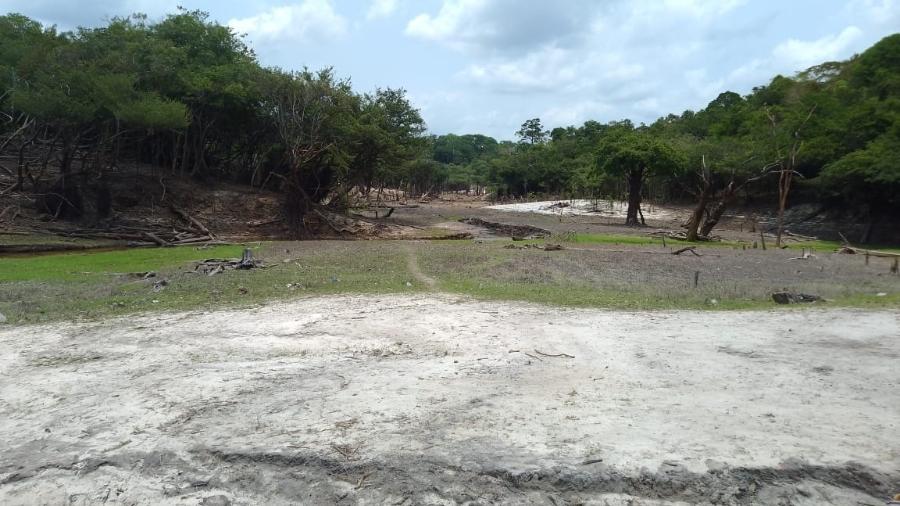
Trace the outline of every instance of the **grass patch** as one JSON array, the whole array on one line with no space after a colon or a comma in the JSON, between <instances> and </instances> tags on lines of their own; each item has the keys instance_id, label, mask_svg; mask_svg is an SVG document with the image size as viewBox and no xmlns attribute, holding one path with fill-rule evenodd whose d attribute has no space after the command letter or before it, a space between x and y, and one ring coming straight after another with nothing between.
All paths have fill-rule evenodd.
<instances>
[{"instance_id":1,"label":"grass patch","mask_svg":"<svg viewBox=\"0 0 900 506\"><path fill-rule=\"evenodd\" d=\"M661 247L663 243L660 237L640 235L608 234L570 233L555 235L549 239L552 241L565 242L577 244L626 245L653 246ZM840 249L843 244L837 241L817 240L796 241L792 238L786 238L785 249L798 250L804 249L819 252L834 252ZM718 241L699 241L691 242L666 237L666 245L674 247L678 245L691 245L699 247L736 248L752 248L754 242L722 240ZM890 252L900 253L900 248L895 248L876 245L856 245L862 248ZM774 249L774 239L766 236L767 248ZM759 241L755 241L760 248Z\"/></svg>"},{"instance_id":2,"label":"grass patch","mask_svg":"<svg viewBox=\"0 0 900 506\"><path fill-rule=\"evenodd\" d=\"M0 259L0 310L15 324L74 318L95 318L145 312L249 306L272 300L283 300L306 296L345 293L400 293L424 290L425 286L413 279L407 269L405 256L397 254L391 241L371 241L361 242L336 241L299 243L301 247L291 246L293 254L286 253L283 247L265 243L255 254L268 264L268 268L229 271L213 276L194 273L191 262L208 258L238 258L243 246L225 246L201 250L194 248L169 248L133 249L110 252L44 255L27 258ZM157 271L156 278L141 279L118 273ZM155 291L154 285L165 278L167 285Z\"/></svg>"},{"instance_id":3,"label":"grass patch","mask_svg":"<svg viewBox=\"0 0 900 506\"><path fill-rule=\"evenodd\" d=\"M515 300L535 303L574 307L595 307L613 309L642 310L709 309L729 310L770 308L773 304L768 299L720 299L698 296L684 297L680 295L645 291L628 291L612 289L604 290L590 285L578 284L534 284L510 282L482 281L467 279L455 279L442 284L442 288L451 292L469 295L480 299L491 300Z\"/></svg>"},{"instance_id":4,"label":"grass patch","mask_svg":"<svg viewBox=\"0 0 900 506\"><path fill-rule=\"evenodd\" d=\"M13 324L76 318L96 318L146 312L252 306L266 301L294 299L312 295L448 292L489 300L514 300L577 307L597 307L639 310L662 309L754 309L778 307L771 300L771 292L785 289L821 295L830 301L813 307L900 307L900 292L883 259L873 259L870 266L851 255L820 255L809 261L789 261L794 252L731 249L710 250L702 257L673 256L660 248L571 248L550 252L534 249L505 249L506 241L321 241L264 243L254 251L269 267L209 276L193 273L192 261L208 258L239 258L243 246L227 246L205 249L183 247L57 254L0 259L0 310ZM638 236L601 236L607 245L642 246L657 239ZM415 277L411 265L437 282L433 288ZM157 271L157 277L148 280L122 273ZM699 272L699 286L693 286L695 272ZM153 286L161 279L168 281L162 288Z\"/></svg>"},{"instance_id":5,"label":"grass patch","mask_svg":"<svg viewBox=\"0 0 900 506\"><path fill-rule=\"evenodd\" d=\"M190 261L212 258L223 258L240 257L243 246L217 246L206 249L199 249L195 247L152 248L127 249L102 252L74 252L45 254L27 257L0 257L0 282L13 281L21 281L54 280L58 281L81 280L118 274L156 270Z\"/></svg>"}]
</instances>

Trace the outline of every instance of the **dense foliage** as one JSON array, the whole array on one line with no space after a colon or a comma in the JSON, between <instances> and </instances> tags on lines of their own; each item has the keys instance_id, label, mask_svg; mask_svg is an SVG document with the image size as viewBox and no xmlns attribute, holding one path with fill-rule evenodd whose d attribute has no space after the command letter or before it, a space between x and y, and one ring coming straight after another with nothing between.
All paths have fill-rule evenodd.
<instances>
[{"instance_id":1,"label":"dense foliage","mask_svg":"<svg viewBox=\"0 0 900 506\"><path fill-rule=\"evenodd\" d=\"M730 203L739 197L779 203L781 197L788 199L791 181L798 183L794 200L816 202L874 220L900 215L900 101L900 34L894 34L847 61L823 63L790 77L779 76L745 96L725 91L701 110L663 117L649 125L634 126L627 120L602 124L595 121L545 132L538 119L529 119L517 133L520 141L461 164L459 159L449 164L435 149L433 159L447 165L433 169L436 176L447 181L461 174L495 190L500 195L522 196L532 193L612 197L641 202L631 189L661 199L700 202L695 229L701 235L707 235ZM640 219L630 214L629 223Z\"/></svg>"},{"instance_id":2,"label":"dense foliage","mask_svg":"<svg viewBox=\"0 0 900 506\"><path fill-rule=\"evenodd\" d=\"M401 90L382 89L360 95L330 70L293 72L261 67L251 49L230 29L209 20L203 12L183 10L154 23L141 16L112 19L106 26L61 33L15 13L0 18L0 169L12 183L0 192L27 191L39 196L39 204L56 217L101 217L110 211L106 183L125 161L155 164L174 174L282 190L288 219L300 230L306 213L324 203L339 208L353 189L400 187L419 194L439 191L492 192L499 198L541 194L622 198L629 202L628 224L640 224L640 202L644 197L697 202L697 210L688 228L691 235L707 235L730 203L739 198L777 202L782 209L789 200L815 201L876 219L898 215L900 199L900 34L890 36L848 61L823 63L790 77L779 76L745 96L725 91L701 110L668 115L650 124L637 126L626 120L545 130L539 118L527 119L516 134L519 142L501 141L482 135L426 135L424 121Z\"/></svg>"},{"instance_id":3,"label":"dense foliage","mask_svg":"<svg viewBox=\"0 0 900 506\"><path fill-rule=\"evenodd\" d=\"M402 90L380 89L371 94L357 94L346 81L337 80L330 70L291 72L261 67L253 53L232 30L209 20L203 12L181 11L153 24L141 16L114 19L106 26L61 33L15 13L0 17L0 108L5 116L0 131L1 167L14 177L14 185L1 191L28 190L40 196L46 211L54 215L102 217L109 212L108 179L119 172L122 161L150 163L198 180L221 180L283 189L288 218L299 230L309 209L326 201L338 206L353 187L371 188L376 182L402 184L409 161L419 158L425 146L425 124Z\"/></svg>"}]
</instances>

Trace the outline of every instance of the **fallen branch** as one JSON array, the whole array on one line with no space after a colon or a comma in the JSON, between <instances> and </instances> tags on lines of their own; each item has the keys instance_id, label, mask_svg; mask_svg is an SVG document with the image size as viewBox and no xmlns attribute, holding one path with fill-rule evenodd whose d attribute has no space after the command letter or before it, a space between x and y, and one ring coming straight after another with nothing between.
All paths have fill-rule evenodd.
<instances>
[{"instance_id":1,"label":"fallen branch","mask_svg":"<svg viewBox=\"0 0 900 506\"><path fill-rule=\"evenodd\" d=\"M851 254L861 254L871 256L889 258L896 258L900 257L900 253L897 253L882 251L860 248L852 246L845 236L839 232L839 236L842 238L843 246L836 252L840 253Z\"/></svg>"},{"instance_id":2,"label":"fallen branch","mask_svg":"<svg viewBox=\"0 0 900 506\"><path fill-rule=\"evenodd\" d=\"M188 223L192 225L205 234L213 238L216 236L205 226L198 220L184 211L173 205L171 205L170 208L173 212L183 220Z\"/></svg>"},{"instance_id":3,"label":"fallen branch","mask_svg":"<svg viewBox=\"0 0 900 506\"><path fill-rule=\"evenodd\" d=\"M675 255L680 255L680 254L685 252L689 252L696 256L702 256L701 254L695 251L696 250L696 246L689 246L674 251L670 254Z\"/></svg>"},{"instance_id":4,"label":"fallen branch","mask_svg":"<svg viewBox=\"0 0 900 506\"><path fill-rule=\"evenodd\" d=\"M143 232L143 236L149 239L159 245L163 247L168 247L172 244L168 242L151 232Z\"/></svg>"},{"instance_id":5,"label":"fallen branch","mask_svg":"<svg viewBox=\"0 0 900 506\"><path fill-rule=\"evenodd\" d=\"M539 355L547 357L556 358L567 358L574 359L575 357L571 355L563 353L554 354L550 354L542 352L534 348L534 352Z\"/></svg>"},{"instance_id":6,"label":"fallen branch","mask_svg":"<svg viewBox=\"0 0 900 506\"><path fill-rule=\"evenodd\" d=\"M257 227L276 223L280 222L284 219L280 217L268 220L258 221L253 221L247 222L247 226L252 227Z\"/></svg>"},{"instance_id":7,"label":"fallen branch","mask_svg":"<svg viewBox=\"0 0 900 506\"><path fill-rule=\"evenodd\" d=\"M252 250L245 249L240 260L225 259L209 259L199 262L195 267L195 272L203 273L209 276L213 276L229 269L250 269L264 266L261 262L253 258Z\"/></svg>"}]
</instances>

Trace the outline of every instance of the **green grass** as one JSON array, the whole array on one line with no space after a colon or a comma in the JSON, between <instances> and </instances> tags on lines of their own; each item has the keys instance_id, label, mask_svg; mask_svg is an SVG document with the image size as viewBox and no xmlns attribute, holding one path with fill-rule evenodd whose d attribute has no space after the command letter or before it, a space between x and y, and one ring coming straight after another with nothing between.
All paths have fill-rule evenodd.
<instances>
[{"instance_id":1,"label":"green grass","mask_svg":"<svg viewBox=\"0 0 900 506\"><path fill-rule=\"evenodd\" d=\"M129 249L101 252L85 252L45 254L27 257L0 257L0 282L29 280L34 281L43 280L68 281L155 270L181 264L190 261L211 258L221 258L240 257L243 248L239 246L219 246L202 250L192 247Z\"/></svg>"},{"instance_id":2,"label":"green grass","mask_svg":"<svg viewBox=\"0 0 900 506\"><path fill-rule=\"evenodd\" d=\"M879 258L868 268L861 259L843 255L821 256L817 263L788 262L789 254L738 251L697 257L676 257L638 246L658 243L648 236L591 236L603 244L623 244L628 248L569 248L551 253L535 249L505 249L506 241L317 241L261 244L254 252L268 267L209 276L193 273L193 261L209 258L239 258L243 246L162 248L56 254L0 259L0 310L13 324L83 318L91 319L145 312L242 307L315 295L420 293L432 290L490 300L514 300L566 306L644 310L657 309L756 309L776 307L769 294L784 287L826 296L828 307L900 307L900 291ZM409 267L411 253L422 272L437 281L433 288L414 278ZM700 287L691 286L696 269L703 270ZM155 271L158 277L146 279L127 274ZM153 287L162 278L169 282L160 290ZM817 265L830 269L820 273Z\"/></svg>"},{"instance_id":3,"label":"green grass","mask_svg":"<svg viewBox=\"0 0 900 506\"><path fill-rule=\"evenodd\" d=\"M359 242L335 241L323 246L314 242L300 243L294 255L276 254L274 245L266 244L257 249L256 256L265 259L268 267L244 271L232 270L213 276L193 273L193 261L209 258L238 258L244 246L224 246L199 250L195 248L156 248L87 253L56 254L0 259L0 310L12 322L25 323L74 318L94 318L153 311L205 309L247 306L273 300L342 293L404 293L424 290L425 286L413 279L407 269L405 256L396 254L388 242ZM148 279L120 274L156 271L157 277ZM161 290L154 290L155 283L164 279L168 282Z\"/></svg>"},{"instance_id":4,"label":"green grass","mask_svg":"<svg viewBox=\"0 0 900 506\"><path fill-rule=\"evenodd\" d=\"M590 285L568 284L530 284L511 282L489 282L466 279L457 279L442 284L442 288L448 291L487 300L515 300L543 304L573 307L596 307L612 309L643 310L710 309L728 310L772 308L772 302L767 299L718 299L700 296L685 297L680 295L646 291L600 290Z\"/></svg>"},{"instance_id":5,"label":"green grass","mask_svg":"<svg viewBox=\"0 0 900 506\"><path fill-rule=\"evenodd\" d=\"M628 245L651 246L661 247L664 241L659 237L640 235L612 234L595 234L577 233L556 235L550 238L549 241L566 242L577 244ZM792 238L783 242L788 249L805 249L818 252L834 252L841 248L842 244L837 241L816 240L796 241ZM754 241L700 241L692 242L681 240L666 238L666 245L674 247L681 245L692 245L700 247L737 248L752 247ZM889 252L895 252L900 253L900 248L896 248L873 245L854 245L863 248ZM774 248L774 240L767 236L766 239L768 248ZM758 242L756 246L761 247Z\"/></svg>"}]
</instances>

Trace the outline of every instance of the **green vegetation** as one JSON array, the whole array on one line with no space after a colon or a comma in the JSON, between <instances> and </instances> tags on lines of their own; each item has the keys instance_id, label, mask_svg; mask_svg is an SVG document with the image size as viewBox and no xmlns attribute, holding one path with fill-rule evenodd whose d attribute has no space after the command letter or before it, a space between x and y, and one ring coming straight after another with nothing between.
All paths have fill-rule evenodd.
<instances>
[{"instance_id":1,"label":"green vegetation","mask_svg":"<svg viewBox=\"0 0 900 506\"><path fill-rule=\"evenodd\" d=\"M551 237L550 242L615 245L632 245L663 246L663 241L660 237L619 234L594 234L576 233ZM752 248L754 242L728 240L712 241L689 241L667 238L665 243L670 247L674 248L686 246L694 246L700 248L728 248L739 249ZM804 240L802 241L787 241L784 245L785 249L794 250L802 250L830 253L839 250L842 246L841 242L821 240ZM900 253L900 248L874 245L868 245L864 248L881 251ZM761 247L757 242L757 249Z\"/></svg>"},{"instance_id":2,"label":"green vegetation","mask_svg":"<svg viewBox=\"0 0 900 506\"><path fill-rule=\"evenodd\" d=\"M0 15L0 108L10 120L0 123L0 151L17 165L2 190L36 194L38 208L58 217L97 220L110 216L113 198L108 182L122 161L149 163L176 174L278 189L284 194L285 214L297 233L304 232L304 216L322 204L341 210L352 190L401 186L415 194L443 190L492 190L499 196L541 194L624 198L629 201L627 224L639 224L641 199L694 200L697 208L688 231L691 238L709 234L729 205L743 197L776 203L780 212L790 202L817 202L873 222L896 215L900 204L900 123L900 34L891 35L847 62L825 62L790 77L778 76L744 96L726 90L701 110L668 115L648 125L635 125L629 120L598 122L546 130L538 117L526 120L516 134L519 142L501 141L479 134L427 136L423 120L402 89L382 89L360 94L331 70L292 72L260 66L253 52L232 29L209 20L203 12L182 10L155 23L140 15L111 19L106 25L63 33L17 14Z\"/></svg>"},{"instance_id":3,"label":"green vegetation","mask_svg":"<svg viewBox=\"0 0 900 506\"><path fill-rule=\"evenodd\" d=\"M204 12L181 10L154 24L141 15L111 19L106 26L61 33L16 13L0 16L0 109L6 119L0 125L0 156L16 162L11 181L0 181L0 195L15 191L35 194L37 208L52 216L94 222L112 215L111 178L121 177L119 166L124 162L153 164L174 175L241 183L254 187L277 187L283 192L287 217L297 233L303 232L303 216L327 199L335 209L346 205L346 194L356 186L367 191L375 184L395 184L410 179L407 163L419 157L425 145L423 120L402 89L379 89L363 95L354 91L348 81L337 79L331 70L291 72L259 65L252 50L229 28L209 20Z\"/></svg>"},{"instance_id":4,"label":"green vegetation","mask_svg":"<svg viewBox=\"0 0 900 506\"><path fill-rule=\"evenodd\" d=\"M242 306L313 295L414 293L434 290L485 299L514 300L571 306L631 309L754 309L775 307L769 296L773 290L789 289L819 294L829 299L828 306L899 307L900 297L894 278L886 276L888 264L878 258L867 268L860 257L822 254L813 266L788 261L796 253L749 251L705 244L703 260L669 255L653 237L575 235L565 244L619 244L621 248L568 246L564 251L547 252L536 249L506 249L507 241L420 241L400 243L393 241L317 241L252 245L256 255L268 264L263 268L208 276L193 272L194 261L209 258L239 258L242 247L141 249L85 253L71 253L0 259L0 311L14 323L80 318L94 318L151 311L172 311ZM422 273L437 282L433 287L416 276L409 263L415 262ZM701 272L699 286L692 286L695 269ZM154 271L157 276L144 279L141 273Z\"/></svg>"},{"instance_id":5,"label":"green vegetation","mask_svg":"<svg viewBox=\"0 0 900 506\"><path fill-rule=\"evenodd\" d=\"M779 211L790 203L812 202L874 224L900 214L900 157L893 155L900 150L900 34L894 34L847 61L822 63L790 77L778 76L744 96L726 90L701 110L668 115L648 125L635 125L630 121L593 122L545 131L538 118L528 119L517 133L519 143L477 142L490 147L483 153L467 148L464 137L436 137L430 181L419 186L461 189L450 181L463 180L495 190L498 196L523 196L538 194L602 197L630 201L627 224L638 223L640 197L696 202L696 215L688 229L689 235L709 235L729 206L744 198L771 203ZM453 144L462 155L446 161L446 144Z\"/></svg>"},{"instance_id":6,"label":"green vegetation","mask_svg":"<svg viewBox=\"0 0 900 506\"><path fill-rule=\"evenodd\" d=\"M0 283L12 281L61 281L84 280L92 278L106 278L111 275L126 275L130 273L142 273L184 264L186 262L214 258L227 258L240 257L243 248L239 246L218 246L204 249L190 247L164 248L129 249L101 252L88 252L49 254L26 257L0 258Z\"/></svg>"}]
</instances>

